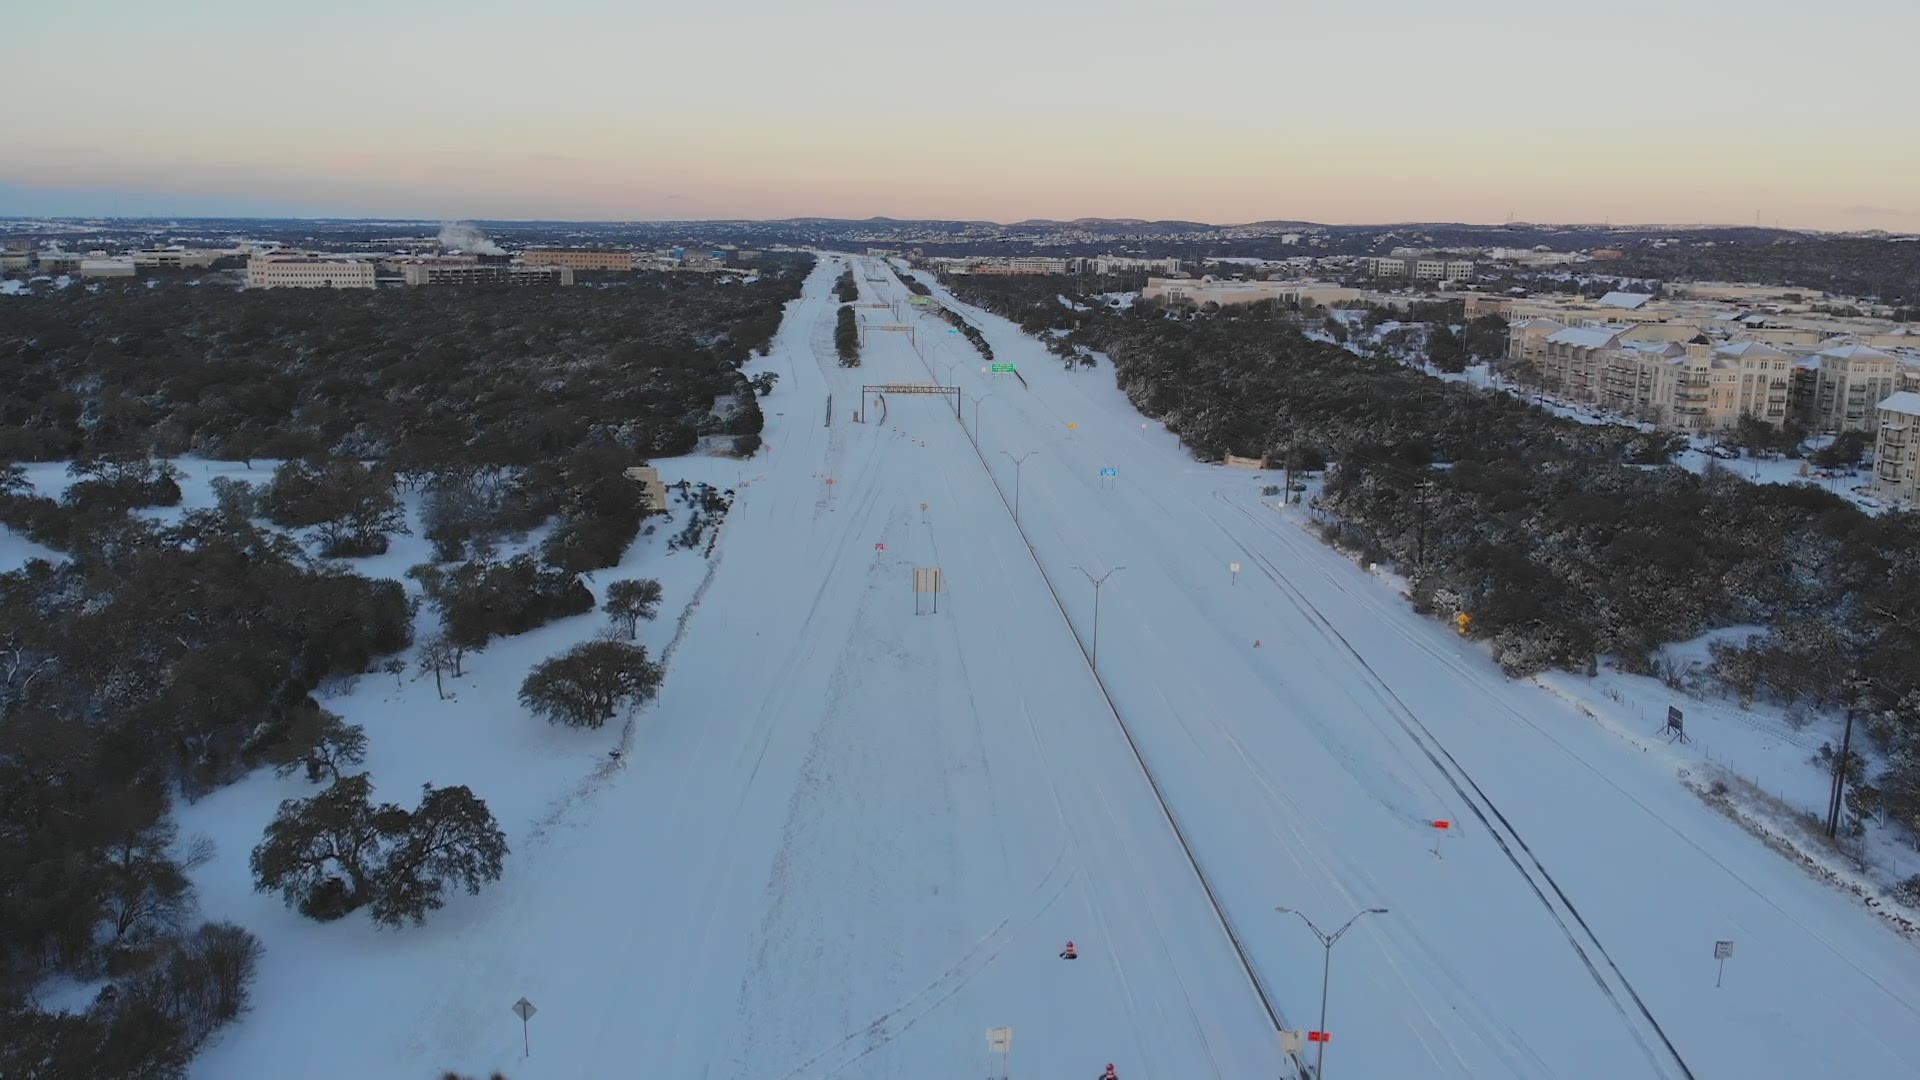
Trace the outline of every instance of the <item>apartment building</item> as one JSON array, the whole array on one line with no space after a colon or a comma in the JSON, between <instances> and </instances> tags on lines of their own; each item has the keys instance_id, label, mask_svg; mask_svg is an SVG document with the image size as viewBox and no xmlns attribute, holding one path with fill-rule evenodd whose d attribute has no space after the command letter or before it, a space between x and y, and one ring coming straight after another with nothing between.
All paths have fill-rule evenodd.
<instances>
[{"instance_id":1,"label":"apartment building","mask_svg":"<svg viewBox=\"0 0 1920 1080\"><path fill-rule=\"evenodd\" d=\"M1818 351L1802 366L1800 419L1813 431L1828 432L1874 429L1878 423L1875 405L1899 389L1900 360L1893 354L1862 344L1838 344Z\"/></svg>"},{"instance_id":2,"label":"apartment building","mask_svg":"<svg viewBox=\"0 0 1920 1080\"><path fill-rule=\"evenodd\" d=\"M1542 379L1560 392L1581 400L1594 401L1599 400L1600 378L1605 352L1618 344L1625 328L1614 326L1568 327L1546 334L1539 344L1538 358L1533 361Z\"/></svg>"},{"instance_id":3,"label":"apartment building","mask_svg":"<svg viewBox=\"0 0 1920 1080\"><path fill-rule=\"evenodd\" d=\"M376 264L366 261L316 255L276 254L250 258L247 265L248 288L376 288Z\"/></svg>"},{"instance_id":4,"label":"apartment building","mask_svg":"<svg viewBox=\"0 0 1920 1080\"><path fill-rule=\"evenodd\" d=\"M1150 278L1141 293L1142 300L1164 299L1168 302L1201 306L1210 303L1227 306L1265 301L1324 306L1360 300L1363 296L1362 291L1329 283L1308 281L1260 281L1218 280L1209 275L1198 279L1174 278Z\"/></svg>"},{"instance_id":5,"label":"apartment building","mask_svg":"<svg viewBox=\"0 0 1920 1080\"><path fill-rule=\"evenodd\" d=\"M575 249L529 249L521 252L521 263L527 266L559 266L578 271L631 271L634 267L634 253L630 251L614 251Z\"/></svg>"},{"instance_id":6,"label":"apartment building","mask_svg":"<svg viewBox=\"0 0 1920 1080\"><path fill-rule=\"evenodd\" d=\"M409 286L472 285L528 285L569 286L574 284L574 270L566 266L535 266L500 264L449 264L437 262L404 264L400 269L402 280Z\"/></svg>"},{"instance_id":7,"label":"apartment building","mask_svg":"<svg viewBox=\"0 0 1920 1080\"><path fill-rule=\"evenodd\" d=\"M1875 407L1876 425L1874 491L1880 497L1912 504L1920 501L1920 392L1901 390L1881 399Z\"/></svg>"}]
</instances>

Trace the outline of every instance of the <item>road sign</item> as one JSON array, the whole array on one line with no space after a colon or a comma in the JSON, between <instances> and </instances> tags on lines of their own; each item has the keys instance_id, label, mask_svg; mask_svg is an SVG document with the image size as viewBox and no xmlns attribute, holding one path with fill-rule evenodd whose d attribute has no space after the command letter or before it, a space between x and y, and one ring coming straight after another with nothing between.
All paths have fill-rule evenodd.
<instances>
[{"instance_id":1,"label":"road sign","mask_svg":"<svg viewBox=\"0 0 1920 1080\"><path fill-rule=\"evenodd\" d=\"M1237 576L1242 568L1242 564L1236 560L1229 563L1230 577L1230 584L1237 584Z\"/></svg>"},{"instance_id":2,"label":"road sign","mask_svg":"<svg viewBox=\"0 0 1920 1080\"><path fill-rule=\"evenodd\" d=\"M1013 1036L1013 1029L1009 1027L997 1027L987 1029L987 1036L991 1051L997 1053L1010 1053L1010 1047Z\"/></svg>"},{"instance_id":3,"label":"road sign","mask_svg":"<svg viewBox=\"0 0 1920 1080\"><path fill-rule=\"evenodd\" d=\"M1100 476L1106 478L1114 478L1118 476L1118 472L1117 468L1109 467L1102 467L1099 472Z\"/></svg>"},{"instance_id":4,"label":"road sign","mask_svg":"<svg viewBox=\"0 0 1920 1080\"><path fill-rule=\"evenodd\" d=\"M1726 940L1715 941L1713 957L1722 960L1730 957L1733 953L1733 942Z\"/></svg>"},{"instance_id":5,"label":"road sign","mask_svg":"<svg viewBox=\"0 0 1920 1080\"><path fill-rule=\"evenodd\" d=\"M530 1056L530 1043L527 1027L527 1023L538 1010L532 1002L523 996L511 1006L513 1013L523 1021L523 1056Z\"/></svg>"},{"instance_id":6,"label":"road sign","mask_svg":"<svg viewBox=\"0 0 1920 1080\"><path fill-rule=\"evenodd\" d=\"M1069 430L1077 429L1077 422L1070 422L1066 425Z\"/></svg>"},{"instance_id":7,"label":"road sign","mask_svg":"<svg viewBox=\"0 0 1920 1080\"><path fill-rule=\"evenodd\" d=\"M1331 1036L1329 1032L1319 1031L1308 1031L1306 1034L1307 1041L1314 1042L1326 1043L1331 1041Z\"/></svg>"},{"instance_id":8,"label":"road sign","mask_svg":"<svg viewBox=\"0 0 1920 1080\"><path fill-rule=\"evenodd\" d=\"M1015 365L1011 363L995 363L991 365L991 373L1014 373L1016 370Z\"/></svg>"},{"instance_id":9,"label":"road sign","mask_svg":"<svg viewBox=\"0 0 1920 1080\"><path fill-rule=\"evenodd\" d=\"M938 596L944 589L943 571L937 567L915 567L913 571L913 583L917 615L920 611L920 595L925 594L932 594L934 598L933 603L933 613L938 613Z\"/></svg>"},{"instance_id":10,"label":"road sign","mask_svg":"<svg viewBox=\"0 0 1920 1080\"><path fill-rule=\"evenodd\" d=\"M1298 1030L1284 1030L1280 1032L1282 1052L1288 1054L1295 1054L1300 1053L1303 1047L1303 1032Z\"/></svg>"},{"instance_id":11,"label":"road sign","mask_svg":"<svg viewBox=\"0 0 1920 1080\"><path fill-rule=\"evenodd\" d=\"M1437 858L1441 857L1440 846L1440 838L1448 834L1452 827L1451 820L1437 819L1429 822L1434 831L1435 841L1433 853Z\"/></svg>"},{"instance_id":12,"label":"road sign","mask_svg":"<svg viewBox=\"0 0 1920 1080\"><path fill-rule=\"evenodd\" d=\"M883 552L886 550L886 546L884 542L876 542L874 546L875 550L879 552Z\"/></svg>"},{"instance_id":13,"label":"road sign","mask_svg":"<svg viewBox=\"0 0 1920 1080\"><path fill-rule=\"evenodd\" d=\"M1435 820L1431 823L1433 828L1437 830L1446 830L1451 828L1451 821L1442 819L1440 820Z\"/></svg>"}]
</instances>

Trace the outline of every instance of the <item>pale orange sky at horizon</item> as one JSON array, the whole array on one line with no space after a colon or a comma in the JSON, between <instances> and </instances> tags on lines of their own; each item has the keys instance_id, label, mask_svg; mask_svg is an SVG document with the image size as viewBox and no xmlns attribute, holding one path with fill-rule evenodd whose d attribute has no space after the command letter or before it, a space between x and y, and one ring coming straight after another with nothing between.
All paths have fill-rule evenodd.
<instances>
[{"instance_id":1,"label":"pale orange sky at horizon","mask_svg":"<svg viewBox=\"0 0 1920 1080\"><path fill-rule=\"evenodd\" d=\"M996 0L966 6L826 0L803 8L766 2L583 4L539 12L520 4L340 4L285 10L219 0L184 10L140 4L29 8L8 15L22 85L58 88L0 117L0 214L113 214L595 219L869 217L984 219L1123 217L1232 223L1257 220L1780 224L1793 228L1920 230L1920 154L1903 51L1920 30L1920 5L1843 0L1818 12L1774 0L1621 0L1600 13L1518 2L1223 3L1019 6Z\"/></svg>"}]
</instances>

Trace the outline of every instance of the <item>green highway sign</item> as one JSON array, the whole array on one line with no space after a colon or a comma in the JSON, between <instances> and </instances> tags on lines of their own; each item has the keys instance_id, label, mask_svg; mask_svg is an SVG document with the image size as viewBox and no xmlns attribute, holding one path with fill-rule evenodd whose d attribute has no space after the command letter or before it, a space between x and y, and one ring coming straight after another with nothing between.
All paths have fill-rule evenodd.
<instances>
[{"instance_id":1,"label":"green highway sign","mask_svg":"<svg viewBox=\"0 0 1920 1080\"><path fill-rule=\"evenodd\" d=\"M1011 363L995 363L991 365L992 373L1015 373L1015 365Z\"/></svg>"}]
</instances>

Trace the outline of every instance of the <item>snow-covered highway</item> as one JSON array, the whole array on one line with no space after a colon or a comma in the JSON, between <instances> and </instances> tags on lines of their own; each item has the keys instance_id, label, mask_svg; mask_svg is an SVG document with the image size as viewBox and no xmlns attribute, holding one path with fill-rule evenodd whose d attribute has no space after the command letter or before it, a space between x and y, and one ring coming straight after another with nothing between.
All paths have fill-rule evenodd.
<instances>
[{"instance_id":1,"label":"snow-covered highway","mask_svg":"<svg viewBox=\"0 0 1920 1080\"><path fill-rule=\"evenodd\" d=\"M1906 942L1703 805L1640 752L1533 685L1503 681L1487 659L1262 501L1252 474L1198 464L1116 391L1109 366L1071 374L1013 325L947 297L1026 378L995 374L936 316L906 312L908 291L880 261L824 257L758 369L780 372L765 435L718 544L720 562L620 769L516 849L501 883L394 941L394 983L328 999L309 1029L290 1025L286 1008L241 1022L195 1064L200 1074L409 1076L445 1068L538 1077L975 1078L987 1075L987 1027L1013 1026L1012 1076L1086 1080L1112 1061L1124 1080L1294 1076L1274 1029L1317 1024L1323 951L1285 905L1329 928L1372 906L1332 956L1327 1067L1351 1077L1895 1076L1920 1074L1920 955ZM854 265L864 303L898 305L916 334L882 332L894 309L869 306L864 367L843 370L832 357L833 277ZM858 424L862 384L947 381L969 394L962 427L945 397L895 394ZM529 1058L506 1006L522 994L539 1004ZM949 591L915 603L912 569L938 566ZM1101 592L1097 681L1091 668L1095 576L1118 567ZM1710 949L1722 938L1739 945L1719 990ZM1434 855L1433 819L1456 823Z\"/></svg>"}]
</instances>

